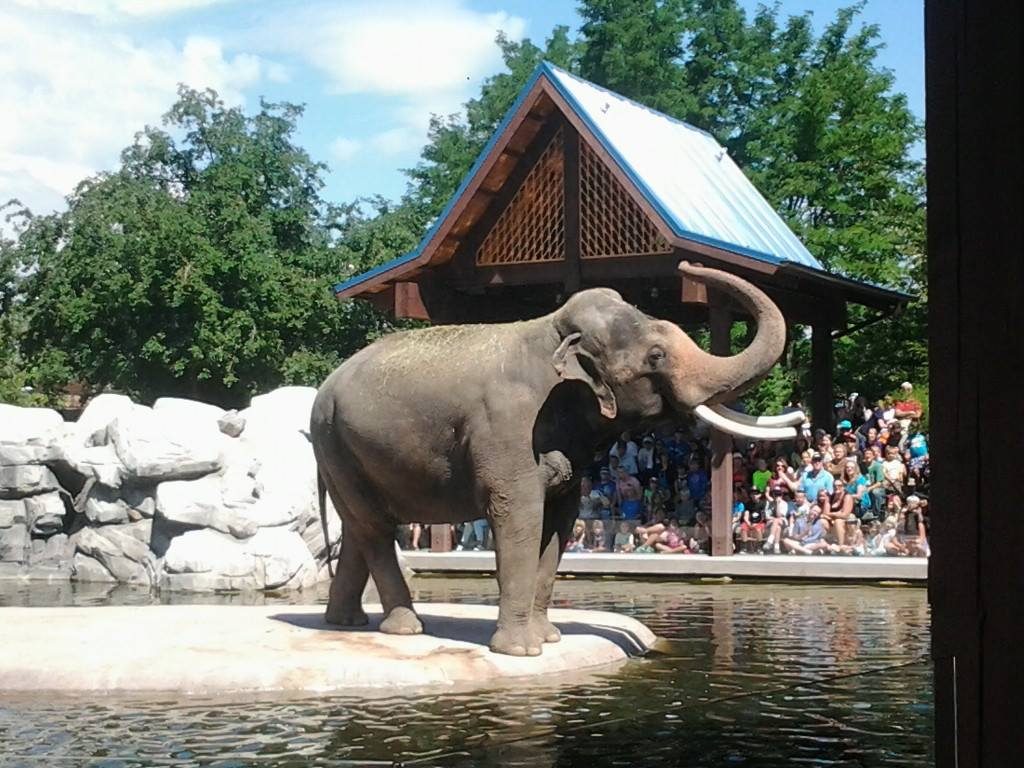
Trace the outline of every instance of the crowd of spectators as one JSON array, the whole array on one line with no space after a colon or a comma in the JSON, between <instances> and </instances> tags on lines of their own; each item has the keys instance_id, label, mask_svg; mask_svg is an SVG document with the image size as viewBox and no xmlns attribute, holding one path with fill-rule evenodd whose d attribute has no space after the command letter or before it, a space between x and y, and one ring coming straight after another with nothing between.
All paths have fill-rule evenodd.
<instances>
[{"instance_id":1,"label":"crowd of spectators","mask_svg":"<svg viewBox=\"0 0 1024 768\"><path fill-rule=\"evenodd\" d=\"M744 553L869 556L928 556L929 464L927 437L921 429L922 406L914 399L910 383L903 383L900 394L870 405L856 394L836 405L836 430L831 434L805 424L793 442L762 442L734 441L732 534L734 551ZM623 432L609 448L598 453L581 484L578 517L566 546L567 552L619 552L689 554L709 552L711 532L711 454L707 430L699 426L638 435ZM450 529L455 549L488 549L494 546L485 519ZM407 544L414 548L431 546L418 524L407 528Z\"/></svg>"}]
</instances>

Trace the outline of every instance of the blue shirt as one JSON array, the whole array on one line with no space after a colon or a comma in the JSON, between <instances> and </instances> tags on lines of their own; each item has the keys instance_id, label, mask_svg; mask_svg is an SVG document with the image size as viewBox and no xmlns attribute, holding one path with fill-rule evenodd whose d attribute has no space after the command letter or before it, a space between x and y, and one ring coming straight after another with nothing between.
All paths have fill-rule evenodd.
<instances>
[{"instance_id":1,"label":"blue shirt","mask_svg":"<svg viewBox=\"0 0 1024 768\"><path fill-rule=\"evenodd\" d=\"M923 434L918 433L911 437L908 444L910 453L912 458L919 458L928 454L927 440Z\"/></svg>"},{"instance_id":2,"label":"blue shirt","mask_svg":"<svg viewBox=\"0 0 1024 768\"><path fill-rule=\"evenodd\" d=\"M690 447L687 441L676 442L674 438L665 442L665 448L670 458L670 461L677 467L685 467L688 458L690 453Z\"/></svg>"},{"instance_id":3,"label":"blue shirt","mask_svg":"<svg viewBox=\"0 0 1024 768\"><path fill-rule=\"evenodd\" d=\"M867 478L863 475L859 475L852 481L846 483L846 491L855 497L859 489L868 485ZM862 508L866 509L871 507L871 495L866 493L860 498L859 503Z\"/></svg>"},{"instance_id":4,"label":"blue shirt","mask_svg":"<svg viewBox=\"0 0 1024 768\"><path fill-rule=\"evenodd\" d=\"M815 500L820 490L825 489L830 495L834 487L834 478L827 470L821 469L816 474L812 472L805 472L801 477L800 482L800 486L805 492L809 500Z\"/></svg>"},{"instance_id":5,"label":"blue shirt","mask_svg":"<svg viewBox=\"0 0 1024 768\"><path fill-rule=\"evenodd\" d=\"M706 474L701 470L696 470L688 473L686 478L686 482L692 499L695 504L699 502L706 494L708 486L708 479Z\"/></svg>"},{"instance_id":6,"label":"blue shirt","mask_svg":"<svg viewBox=\"0 0 1024 768\"><path fill-rule=\"evenodd\" d=\"M819 518L809 525L808 531L808 535L802 539L802 544L811 544L820 541L824 536L825 533L824 526Z\"/></svg>"}]
</instances>

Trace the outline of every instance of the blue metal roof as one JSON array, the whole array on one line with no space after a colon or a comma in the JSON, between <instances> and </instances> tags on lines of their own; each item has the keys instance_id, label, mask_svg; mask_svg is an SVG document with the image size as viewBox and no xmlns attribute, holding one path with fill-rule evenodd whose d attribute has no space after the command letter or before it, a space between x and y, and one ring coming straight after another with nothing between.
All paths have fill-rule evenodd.
<instances>
[{"instance_id":1,"label":"blue metal roof","mask_svg":"<svg viewBox=\"0 0 1024 768\"><path fill-rule=\"evenodd\" d=\"M676 235L771 263L794 262L818 270L824 269L710 134L579 78L546 62L542 66L556 87Z\"/></svg>"},{"instance_id":2,"label":"blue metal roof","mask_svg":"<svg viewBox=\"0 0 1024 768\"><path fill-rule=\"evenodd\" d=\"M678 237L702 243L773 264L790 263L825 271L718 143L710 134L579 78L545 61L534 72L449 202L413 251L334 286L335 294L417 259L443 223L540 77L546 77Z\"/></svg>"}]
</instances>

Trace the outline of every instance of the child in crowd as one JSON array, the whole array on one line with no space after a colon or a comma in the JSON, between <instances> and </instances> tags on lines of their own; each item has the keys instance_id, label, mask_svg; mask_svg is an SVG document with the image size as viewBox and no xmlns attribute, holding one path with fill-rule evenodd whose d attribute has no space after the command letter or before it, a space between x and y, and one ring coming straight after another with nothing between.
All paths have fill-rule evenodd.
<instances>
[{"instance_id":1,"label":"child in crowd","mask_svg":"<svg viewBox=\"0 0 1024 768\"><path fill-rule=\"evenodd\" d=\"M591 552L607 552L606 533L603 521L598 519L591 522L591 528L588 547Z\"/></svg>"},{"instance_id":2,"label":"child in crowd","mask_svg":"<svg viewBox=\"0 0 1024 768\"><path fill-rule=\"evenodd\" d=\"M587 546L587 531L586 524L581 520L576 520L571 536L564 551L582 553L588 551Z\"/></svg>"},{"instance_id":3,"label":"child in crowd","mask_svg":"<svg viewBox=\"0 0 1024 768\"><path fill-rule=\"evenodd\" d=\"M630 553L635 550L634 535L629 523L626 521L619 522L619 528L615 535L613 545L613 551L618 552Z\"/></svg>"}]
</instances>

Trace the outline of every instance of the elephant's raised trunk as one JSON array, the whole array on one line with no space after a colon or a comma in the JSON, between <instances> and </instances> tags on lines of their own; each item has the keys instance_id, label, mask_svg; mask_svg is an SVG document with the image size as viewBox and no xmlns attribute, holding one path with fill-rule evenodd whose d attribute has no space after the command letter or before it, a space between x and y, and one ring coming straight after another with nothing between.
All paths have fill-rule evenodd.
<instances>
[{"instance_id":1,"label":"elephant's raised trunk","mask_svg":"<svg viewBox=\"0 0 1024 768\"><path fill-rule=\"evenodd\" d=\"M757 333L750 345L737 355L721 357L704 352L682 332L674 336L678 345L675 356L681 364L673 383L677 398L691 408L700 405L712 405L734 399L762 380L784 351L786 339L786 323L781 313L772 301L760 290L746 281L722 271L700 267L682 261L679 266L680 272L733 297L746 309L757 324Z\"/></svg>"}]
</instances>

